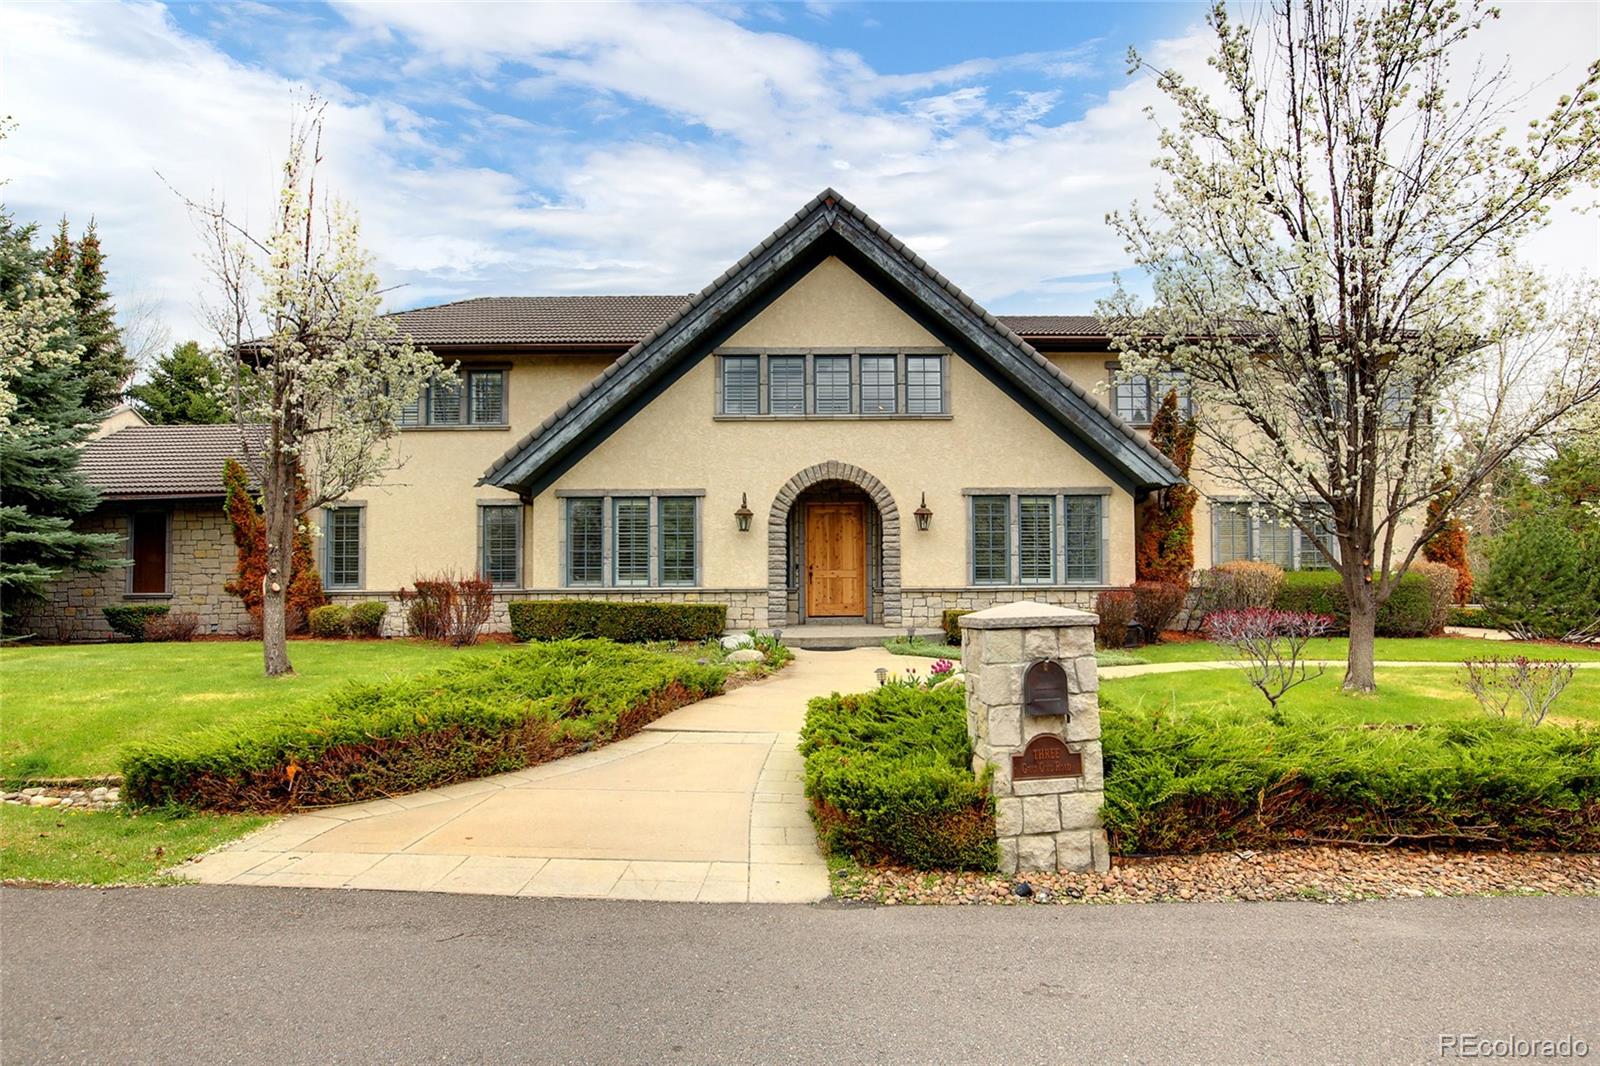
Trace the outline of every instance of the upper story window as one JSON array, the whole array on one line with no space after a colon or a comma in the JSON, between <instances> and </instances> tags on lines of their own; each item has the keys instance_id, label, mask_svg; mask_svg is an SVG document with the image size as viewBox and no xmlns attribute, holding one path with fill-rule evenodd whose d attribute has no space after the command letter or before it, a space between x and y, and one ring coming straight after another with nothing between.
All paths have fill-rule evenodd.
<instances>
[{"instance_id":1,"label":"upper story window","mask_svg":"<svg viewBox=\"0 0 1600 1066\"><path fill-rule=\"evenodd\" d=\"M1125 374L1113 367L1113 388L1114 410L1118 417L1135 426L1149 426L1169 391L1176 391L1179 412L1187 417L1192 415L1192 403L1187 375L1180 371L1170 371L1153 376L1142 374Z\"/></svg>"},{"instance_id":2,"label":"upper story window","mask_svg":"<svg viewBox=\"0 0 1600 1066\"><path fill-rule=\"evenodd\" d=\"M325 510L323 575L325 587L332 589L357 589L363 587L363 508L354 506L335 506Z\"/></svg>"},{"instance_id":3,"label":"upper story window","mask_svg":"<svg viewBox=\"0 0 1600 1066\"><path fill-rule=\"evenodd\" d=\"M1030 585L1099 584L1104 582L1105 545L1103 496L1071 491L1009 492L969 490L972 545L972 579L974 584Z\"/></svg>"},{"instance_id":4,"label":"upper story window","mask_svg":"<svg viewBox=\"0 0 1600 1066\"><path fill-rule=\"evenodd\" d=\"M696 586L699 582L699 495L685 495L686 489L674 494L653 493L578 495L565 498L565 583L570 586L624 587L633 586Z\"/></svg>"},{"instance_id":5,"label":"upper story window","mask_svg":"<svg viewBox=\"0 0 1600 1066\"><path fill-rule=\"evenodd\" d=\"M1319 540L1337 559L1339 546L1324 507L1308 507L1308 520L1317 537L1310 537L1284 515L1267 505L1245 501L1214 501L1211 507L1213 539L1213 565L1236 561L1268 562L1287 570L1327 569L1330 564L1316 545Z\"/></svg>"},{"instance_id":6,"label":"upper story window","mask_svg":"<svg viewBox=\"0 0 1600 1066\"><path fill-rule=\"evenodd\" d=\"M399 424L403 427L504 426L508 424L506 396L506 371L502 369L459 371L454 382L429 385L416 402L403 409Z\"/></svg>"},{"instance_id":7,"label":"upper story window","mask_svg":"<svg viewBox=\"0 0 1600 1066\"><path fill-rule=\"evenodd\" d=\"M815 417L850 416L867 417L942 416L948 414L947 355L942 352L818 353L733 353L719 355L716 413L721 417Z\"/></svg>"}]
</instances>

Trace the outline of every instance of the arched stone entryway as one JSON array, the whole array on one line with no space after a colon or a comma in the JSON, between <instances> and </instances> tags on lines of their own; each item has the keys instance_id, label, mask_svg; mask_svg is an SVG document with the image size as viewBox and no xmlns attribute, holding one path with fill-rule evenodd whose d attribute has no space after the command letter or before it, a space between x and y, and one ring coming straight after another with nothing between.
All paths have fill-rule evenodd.
<instances>
[{"instance_id":1,"label":"arched stone entryway","mask_svg":"<svg viewBox=\"0 0 1600 1066\"><path fill-rule=\"evenodd\" d=\"M878 478L854 465L838 461L828 461L811 466L792 477L776 494L769 515L769 625L780 626L793 623L798 582L794 575L790 544L795 504L809 491L834 483L856 487L876 509L877 579L873 591L876 597L870 619L892 627L901 623L901 545L898 509L891 493Z\"/></svg>"}]
</instances>

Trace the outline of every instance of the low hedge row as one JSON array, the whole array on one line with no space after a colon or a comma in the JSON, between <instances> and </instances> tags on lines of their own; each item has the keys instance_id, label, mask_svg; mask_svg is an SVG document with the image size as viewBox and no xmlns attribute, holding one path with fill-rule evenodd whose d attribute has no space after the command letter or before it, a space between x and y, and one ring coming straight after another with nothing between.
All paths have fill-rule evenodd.
<instances>
[{"instance_id":1,"label":"low hedge row","mask_svg":"<svg viewBox=\"0 0 1600 1066\"><path fill-rule=\"evenodd\" d=\"M1404 843L1431 842L1530 849L1591 851L1600 848L1600 730L1521 726L1485 720L1429 723L1418 726L1348 726L1295 717L1276 724L1248 711L1188 712L1119 708L1101 693L1105 769L1105 823L1115 853L1179 853L1312 842Z\"/></svg>"},{"instance_id":2,"label":"low hedge row","mask_svg":"<svg viewBox=\"0 0 1600 1066\"><path fill-rule=\"evenodd\" d=\"M172 804L216 810L275 810L349 802L437 786L526 767L626 737L666 712L721 691L728 668L695 663L679 656L602 641L565 641L514 649L503 656L466 659L431 674L376 683L355 684L260 721L135 746L122 757L123 798L136 805Z\"/></svg>"},{"instance_id":3,"label":"low hedge row","mask_svg":"<svg viewBox=\"0 0 1600 1066\"><path fill-rule=\"evenodd\" d=\"M965 694L960 686L931 690L888 685L864 694L822 697L811 700L799 748L805 759L805 787L823 844L833 853L847 854L864 861L887 861L923 868L994 870L998 860L993 804L986 779L975 779L965 721Z\"/></svg>"},{"instance_id":4,"label":"low hedge row","mask_svg":"<svg viewBox=\"0 0 1600 1066\"><path fill-rule=\"evenodd\" d=\"M640 643L658 641L704 641L721 636L726 629L727 605L710 603L671 603L583 600L575 600L515 601L508 604L511 630L518 641L541 641L580 638L603 638L625 643Z\"/></svg>"},{"instance_id":5,"label":"low hedge row","mask_svg":"<svg viewBox=\"0 0 1600 1066\"><path fill-rule=\"evenodd\" d=\"M1349 607L1340 575L1332 571L1298 571L1283 574L1283 584L1275 596L1273 606L1280 610L1314 613L1334 617L1336 633L1347 633L1349 628ZM1376 620L1376 635L1386 637L1412 637L1429 635L1433 627L1433 609L1427 579L1421 573L1407 572L1379 611Z\"/></svg>"},{"instance_id":6,"label":"low hedge row","mask_svg":"<svg viewBox=\"0 0 1600 1066\"><path fill-rule=\"evenodd\" d=\"M164 604L123 604L102 607L102 613L109 627L115 632L136 641L143 641L145 636L146 623L152 619L164 616L169 613L170 607Z\"/></svg>"}]
</instances>

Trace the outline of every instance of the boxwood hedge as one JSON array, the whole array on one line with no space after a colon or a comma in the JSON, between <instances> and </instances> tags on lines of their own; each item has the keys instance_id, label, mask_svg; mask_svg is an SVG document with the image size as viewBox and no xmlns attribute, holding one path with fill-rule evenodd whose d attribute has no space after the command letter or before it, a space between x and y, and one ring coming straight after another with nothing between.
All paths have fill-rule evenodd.
<instances>
[{"instance_id":1,"label":"boxwood hedge","mask_svg":"<svg viewBox=\"0 0 1600 1066\"><path fill-rule=\"evenodd\" d=\"M1306 612L1332 616L1336 632L1347 633L1349 628L1349 609L1340 575L1332 571L1297 571L1283 574L1283 583L1274 599L1273 606L1280 610ZM1413 637L1429 635L1432 626L1433 612L1427 580L1421 573L1407 572L1401 579L1389 598L1378 610L1376 621L1376 635L1384 637Z\"/></svg>"},{"instance_id":2,"label":"boxwood hedge","mask_svg":"<svg viewBox=\"0 0 1600 1066\"><path fill-rule=\"evenodd\" d=\"M258 721L135 746L123 756L124 798L137 805L171 804L219 810L276 810L354 801L437 786L528 766L627 737L667 711L721 691L727 667L698 664L680 656L601 641L564 641L513 649L503 656L466 659L438 671L411 678L347 686L331 694Z\"/></svg>"},{"instance_id":3,"label":"boxwood hedge","mask_svg":"<svg viewBox=\"0 0 1600 1066\"><path fill-rule=\"evenodd\" d=\"M987 779L974 778L965 720L964 691L960 686L931 690L889 685L864 694L816 698L810 702L799 748L805 757L805 788L825 848L866 861L889 861L922 868L993 870L998 859L993 806Z\"/></svg>"},{"instance_id":4,"label":"boxwood hedge","mask_svg":"<svg viewBox=\"0 0 1600 1066\"><path fill-rule=\"evenodd\" d=\"M1183 711L1119 708L1102 692L1102 723L1105 760L1105 819L1114 852L1176 853L1309 842L1415 843L1590 851L1600 848L1600 729L1510 724L1484 719L1395 726L1335 724L1305 714L1272 722L1251 711Z\"/></svg>"},{"instance_id":5,"label":"boxwood hedge","mask_svg":"<svg viewBox=\"0 0 1600 1066\"><path fill-rule=\"evenodd\" d=\"M628 643L663 641L703 641L719 637L726 629L727 605L708 603L669 603L570 599L542 601L513 601L507 605L513 635L520 641L536 641L597 637Z\"/></svg>"}]
</instances>

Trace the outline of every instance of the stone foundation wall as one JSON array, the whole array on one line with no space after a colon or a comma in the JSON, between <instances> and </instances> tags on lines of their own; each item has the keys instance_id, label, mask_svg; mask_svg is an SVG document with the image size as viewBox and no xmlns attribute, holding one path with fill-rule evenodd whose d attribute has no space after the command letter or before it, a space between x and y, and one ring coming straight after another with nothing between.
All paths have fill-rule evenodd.
<instances>
[{"instance_id":1,"label":"stone foundation wall","mask_svg":"<svg viewBox=\"0 0 1600 1066\"><path fill-rule=\"evenodd\" d=\"M1080 588L1016 586L954 586L950 587L906 588L902 595L903 625L934 628L941 626L943 610L978 610L1022 600L1090 611L1094 609L1095 598L1102 588Z\"/></svg>"},{"instance_id":2,"label":"stone foundation wall","mask_svg":"<svg viewBox=\"0 0 1600 1066\"><path fill-rule=\"evenodd\" d=\"M510 632L508 604L513 601L542 601L576 599L627 602L686 603L719 603L728 606L728 628L736 631L764 627L769 595L765 589L717 589L677 590L662 588L592 590L570 589L548 590L506 590L495 593L493 611L487 628L489 632ZM390 606L384 624L384 636L406 636L404 616L392 592L356 591L329 591L329 602L347 605L363 602L380 602Z\"/></svg>"},{"instance_id":3,"label":"stone foundation wall","mask_svg":"<svg viewBox=\"0 0 1600 1066\"><path fill-rule=\"evenodd\" d=\"M105 640L114 636L100 611L103 606L139 603L164 604L175 612L192 612L200 618L199 634L236 635L249 629L249 617L239 600L222 589L231 573L237 556L221 501L208 500L177 504L171 509L169 529L168 595L129 595L127 568L118 567L99 574L76 574L54 584L43 601L22 611L22 625L43 641ZM85 532L111 532L123 539L122 554L126 558L127 511L107 508L80 521L76 527Z\"/></svg>"}]
</instances>

